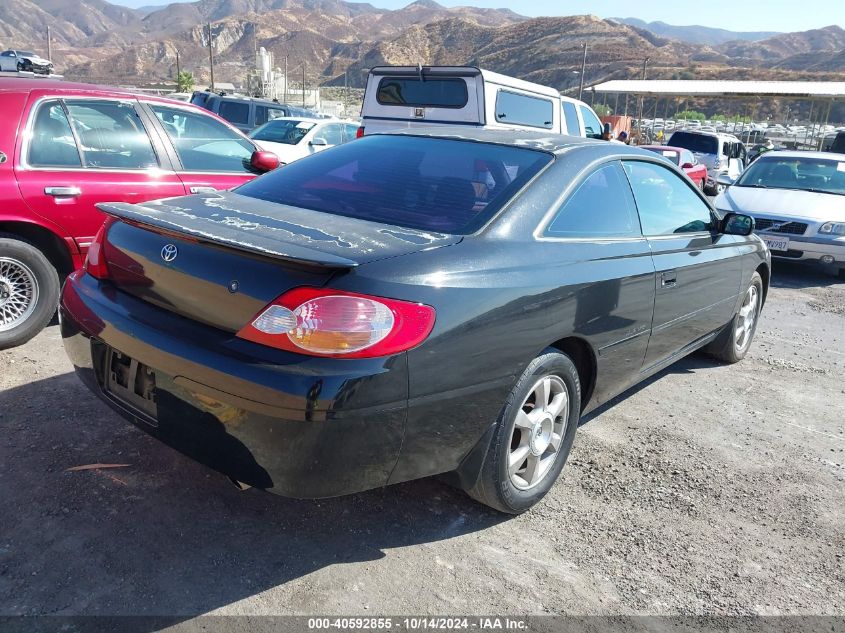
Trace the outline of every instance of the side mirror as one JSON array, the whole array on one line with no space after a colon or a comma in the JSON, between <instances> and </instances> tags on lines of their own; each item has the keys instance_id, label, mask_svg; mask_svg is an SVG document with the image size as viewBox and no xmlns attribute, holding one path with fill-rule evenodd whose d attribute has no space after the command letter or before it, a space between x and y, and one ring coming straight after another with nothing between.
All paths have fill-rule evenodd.
<instances>
[{"instance_id":1,"label":"side mirror","mask_svg":"<svg viewBox=\"0 0 845 633\"><path fill-rule=\"evenodd\" d=\"M687 169L691 169L694 167L693 163L687 162L683 164L682 163L681 168L685 170Z\"/></svg>"},{"instance_id":2,"label":"side mirror","mask_svg":"<svg viewBox=\"0 0 845 633\"><path fill-rule=\"evenodd\" d=\"M730 235L749 236L754 230L755 226L755 222L753 217L747 215L734 213L728 213L723 219L721 225L721 233Z\"/></svg>"},{"instance_id":3,"label":"side mirror","mask_svg":"<svg viewBox=\"0 0 845 633\"><path fill-rule=\"evenodd\" d=\"M256 172L263 173L271 171L277 168L280 163L278 156L271 152L260 150L255 150L251 156L250 163L251 166Z\"/></svg>"},{"instance_id":4,"label":"side mirror","mask_svg":"<svg viewBox=\"0 0 845 633\"><path fill-rule=\"evenodd\" d=\"M733 185L735 181L726 174L720 174L717 178L717 183L726 187Z\"/></svg>"},{"instance_id":5,"label":"side mirror","mask_svg":"<svg viewBox=\"0 0 845 633\"><path fill-rule=\"evenodd\" d=\"M325 138L321 137L314 137L310 143L310 145L315 146L328 146L327 140Z\"/></svg>"}]
</instances>

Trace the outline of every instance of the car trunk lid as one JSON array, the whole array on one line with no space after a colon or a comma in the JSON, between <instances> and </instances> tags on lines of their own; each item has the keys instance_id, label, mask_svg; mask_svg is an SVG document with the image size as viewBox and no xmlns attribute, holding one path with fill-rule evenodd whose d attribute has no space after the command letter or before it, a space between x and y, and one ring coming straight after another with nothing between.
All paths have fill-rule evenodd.
<instances>
[{"instance_id":1,"label":"car trunk lid","mask_svg":"<svg viewBox=\"0 0 845 633\"><path fill-rule=\"evenodd\" d=\"M297 286L324 286L332 277L372 261L457 243L461 236L437 234L275 204L227 192L170 199L137 205L114 203L97 205L106 213L123 221L112 224L102 248L112 282L122 290L173 312L234 333L267 304L286 291Z\"/></svg>"}]
</instances>

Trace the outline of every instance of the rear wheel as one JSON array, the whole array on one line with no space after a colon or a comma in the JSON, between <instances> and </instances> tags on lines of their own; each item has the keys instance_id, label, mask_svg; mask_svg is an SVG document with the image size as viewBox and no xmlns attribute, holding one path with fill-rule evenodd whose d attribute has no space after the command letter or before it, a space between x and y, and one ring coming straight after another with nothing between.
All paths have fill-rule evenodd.
<instances>
[{"instance_id":1,"label":"rear wheel","mask_svg":"<svg viewBox=\"0 0 845 633\"><path fill-rule=\"evenodd\" d=\"M26 242L9 238L0 238L0 350L22 344L36 335L50 320L55 312L58 301L60 285L57 271L41 251Z\"/></svg>"},{"instance_id":2,"label":"rear wheel","mask_svg":"<svg viewBox=\"0 0 845 633\"><path fill-rule=\"evenodd\" d=\"M735 363L743 359L749 350L757 325L760 312L762 307L763 291L762 279L759 273L755 272L745 293L740 308L723 333L707 348L707 352L716 358L727 363Z\"/></svg>"},{"instance_id":3,"label":"rear wheel","mask_svg":"<svg viewBox=\"0 0 845 633\"><path fill-rule=\"evenodd\" d=\"M581 392L577 369L568 356L551 350L532 361L511 392L499 417L494 438L475 486L467 492L478 501L502 512L516 514L526 511L542 499L556 481L565 463L572 445L580 416Z\"/></svg>"}]
</instances>

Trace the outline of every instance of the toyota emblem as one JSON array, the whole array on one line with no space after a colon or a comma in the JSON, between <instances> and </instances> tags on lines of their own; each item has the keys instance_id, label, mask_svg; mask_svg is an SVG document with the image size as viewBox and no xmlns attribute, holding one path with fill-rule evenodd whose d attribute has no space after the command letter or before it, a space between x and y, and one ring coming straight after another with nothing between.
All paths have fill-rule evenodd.
<instances>
[{"instance_id":1,"label":"toyota emblem","mask_svg":"<svg viewBox=\"0 0 845 633\"><path fill-rule=\"evenodd\" d=\"M177 247L173 244L168 243L162 249L160 254L162 259L166 262L171 262L178 256L178 251Z\"/></svg>"}]
</instances>

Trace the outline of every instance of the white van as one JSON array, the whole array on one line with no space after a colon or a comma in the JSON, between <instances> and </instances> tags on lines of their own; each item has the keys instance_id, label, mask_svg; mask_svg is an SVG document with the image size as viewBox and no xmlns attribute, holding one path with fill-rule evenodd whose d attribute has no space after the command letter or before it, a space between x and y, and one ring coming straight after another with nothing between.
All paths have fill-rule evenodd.
<instances>
[{"instance_id":1,"label":"white van","mask_svg":"<svg viewBox=\"0 0 845 633\"><path fill-rule=\"evenodd\" d=\"M602 125L594 111L583 102L563 96L553 88L473 67L382 66L370 70L363 102L361 135L420 125L465 125L498 128L514 128L549 131L553 133L595 138L601 138Z\"/></svg>"}]
</instances>

